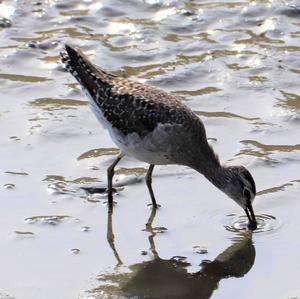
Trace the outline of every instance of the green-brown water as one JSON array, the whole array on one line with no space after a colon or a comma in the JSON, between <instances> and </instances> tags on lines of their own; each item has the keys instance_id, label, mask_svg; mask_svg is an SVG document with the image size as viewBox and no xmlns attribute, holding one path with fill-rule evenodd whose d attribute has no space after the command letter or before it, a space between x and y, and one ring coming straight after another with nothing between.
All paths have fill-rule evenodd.
<instances>
[{"instance_id":1,"label":"green-brown water","mask_svg":"<svg viewBox=\"0 0 300 299\"><path fill-rule=\"evenodd\" d=\"M300 209L299 198L300 134L300 7L298 1L238 1L122 0L21 1L0 1L0 86L1 90L0 113L0 249L0 298L30 299L75 298L221 298L265 299L300 298L299 278L300 274ZM260 225L253 235L244 231L246 217L239 207L197 173L182 166L158 166L154 172L153 186L158 202L163 206L155 214L148 206L150 199L143 179L147 165L132 159L123 160L117 172L114 214L108 216L105 193L89 194L80 187L98 187L101 192L106 185L106 169L118 151L87 106L87 100L70 74L64 72L59 62L59 54L65 42L81 47L96 63L110 71L165 89L177 95L200 116L206 126L208 136L223 162L246 165L256 179L258 194L253 205Z\"/></svg>"}]
</instances>

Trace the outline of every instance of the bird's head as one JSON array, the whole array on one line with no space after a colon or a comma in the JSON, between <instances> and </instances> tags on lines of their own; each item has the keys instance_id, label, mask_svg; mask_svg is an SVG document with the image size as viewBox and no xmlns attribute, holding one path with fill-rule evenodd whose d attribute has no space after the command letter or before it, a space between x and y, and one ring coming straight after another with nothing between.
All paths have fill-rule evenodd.
<instances>
[{"instance_id":1,"label":"bird's head","mask_svg":"<svg viewBox=\"0 0 300 299\"><path fill-rule=\"evenodd\" d=\"M243 208L249 220L249 224L248 225L249 229L254 230L257 228L257 224L254 212L252 207L252 203L255 197L256 193L256 188L254 180L250 173L245 167L241 166L232 166L226 168L226 178L227 184L224 186L223 191L239 205Z\"/></svg>"}]
</instances>

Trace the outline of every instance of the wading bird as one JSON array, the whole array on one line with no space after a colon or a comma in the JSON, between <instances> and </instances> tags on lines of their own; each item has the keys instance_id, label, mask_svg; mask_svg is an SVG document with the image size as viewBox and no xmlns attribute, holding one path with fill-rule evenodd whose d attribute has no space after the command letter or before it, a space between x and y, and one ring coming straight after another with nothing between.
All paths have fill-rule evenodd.
<instances>
[{"instance_id":1,"label":"wading bird","mask_svg":"<svg viewBox=\"0 0 300 299\"><path fill-rule=\"evenodd\" d=\"M115 165L126 155L131 156L150 165L146 175L146 183L150 193L153 207L157 207L152 187L152 173L155 165L176 164L188 166L202 174L213 184L231 198L244 209L249 220L248 229L256 230L257 224L252 205L256 192L255 182L249 171L244 166L232 166L228 167L221 165L218 157L208 142L204 125L197 115L176 97L160 89L120 77L107 72L91 62L80 49L65 45L65 51L61 53L62 61L68 71L73 75L89 98L91 107L97 118L108 131L112 139L121 151L119 155L107 170L108 181L107 186L109 209L113 208L112 183Z\"/></svg>"}]
</instances>

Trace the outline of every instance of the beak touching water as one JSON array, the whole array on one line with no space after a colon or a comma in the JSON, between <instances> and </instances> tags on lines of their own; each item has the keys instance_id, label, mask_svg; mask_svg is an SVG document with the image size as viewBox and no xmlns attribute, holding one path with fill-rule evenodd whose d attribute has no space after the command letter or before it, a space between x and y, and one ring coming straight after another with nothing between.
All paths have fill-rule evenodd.
<instances>
[{"instance_id":1,"label":"beak touching water","mask_svg":"<svg viewBox=\"0 0 300 299\"><path fill-rule=\"evenodd\" d=\"M245 212L249 220L248 227L250 230L254 230L257 229L257 223L254 212L252 206L251 201L249 200L247 201L247 205L245 211Z\"/></svg>"}]
</instances>

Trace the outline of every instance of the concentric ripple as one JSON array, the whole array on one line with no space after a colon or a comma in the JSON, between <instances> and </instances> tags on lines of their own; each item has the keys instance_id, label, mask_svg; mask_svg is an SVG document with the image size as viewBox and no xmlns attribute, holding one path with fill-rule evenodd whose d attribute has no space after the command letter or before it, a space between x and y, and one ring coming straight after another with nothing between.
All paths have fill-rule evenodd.
<instances>
[{"instance_id":1,"label":"concentric ripple","mask_svg":"<svg viewBox=\"0 0 300 299\"><path fill-rule=\"evenodd\" d=\"M261 215L256 215L257 225L257 229L253 232L256 233L268 233L277 230L281 227L281 222L275 217L271 215L263 214L259 214ZM245 216L229 215L229 220L227 225L225 225L226 230L233 232L238 232L248 230L248 219L245 214Z\"/></svg>"}]
</instances>

